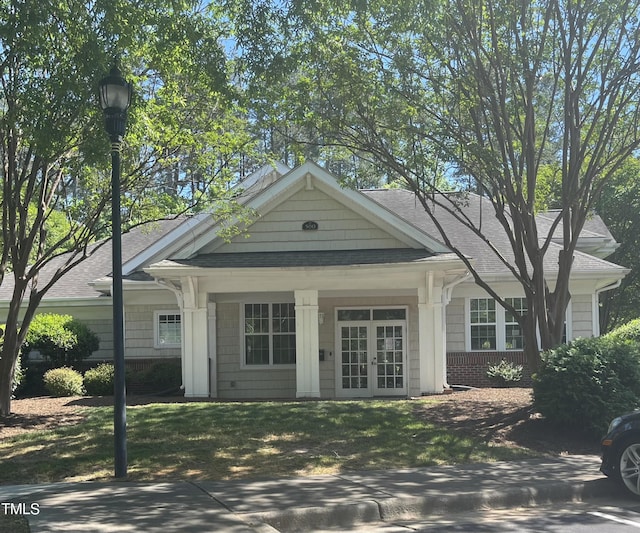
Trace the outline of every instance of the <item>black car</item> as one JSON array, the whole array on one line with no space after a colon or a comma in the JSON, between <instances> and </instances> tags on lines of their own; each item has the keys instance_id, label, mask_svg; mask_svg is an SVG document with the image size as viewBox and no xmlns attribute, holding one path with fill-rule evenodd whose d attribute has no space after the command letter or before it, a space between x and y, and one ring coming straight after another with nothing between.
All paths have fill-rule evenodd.
<instances>
[{"instance_id":1,"label":"black car","mask_svg":"<svg viewBox=\"0 0 640 533\"><path fill-rule=\"evenodd\" d=\"M640 496L640 410L632 412L618 417L611 421L607 433L601 442L602 462L600 469L606 476L621 481L628 490L636 496Z\"/></svg>"}]
</instances>

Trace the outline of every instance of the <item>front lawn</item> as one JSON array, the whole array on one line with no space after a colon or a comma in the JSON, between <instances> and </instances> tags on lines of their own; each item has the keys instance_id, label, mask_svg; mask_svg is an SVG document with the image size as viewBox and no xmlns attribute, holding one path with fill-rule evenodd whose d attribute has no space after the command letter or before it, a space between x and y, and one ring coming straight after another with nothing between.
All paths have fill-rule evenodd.
<instances>
[{"instance_id":1,"label":"front lawn","mask_svg":"<svg viewBox=\"0 0 640 533\"><path fill-rule=\"evenodd\" d=\"M496 460L506 460L532 455L524 448L489 446L417 416L417 405L438 400L398 400L394 401L336 401L240 403L166 403L127 407L129 477L136 480L228 479L311 475L368 469L385 469ZM77 424L47 431L36 431L0 441L0 479L3 484L111 479L113 470L112 407L92 407L86 409L86 418Z\"/></svg>"}]
</instances>

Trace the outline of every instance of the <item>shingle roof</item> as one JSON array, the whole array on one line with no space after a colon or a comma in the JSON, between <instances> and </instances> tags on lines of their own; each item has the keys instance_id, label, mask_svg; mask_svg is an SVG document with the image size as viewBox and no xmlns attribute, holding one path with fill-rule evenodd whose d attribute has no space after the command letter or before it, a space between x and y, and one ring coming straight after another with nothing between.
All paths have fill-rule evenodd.
<instances>
[{"instance_id":1,"label":"shingle roof","mask_svg":"<svg viewBox=\"0 0 640 533\"><path fill-rule=\"evenodd\" d=\"M271 252L219 253L204 254L190 259L184 259L166 260L160 263L164 266L177 265L205 268L275 268L362 265L410 263L425 261L435 256L432 252L422 249L403 249L372 249L337 251L329 250L317 251Z\"/></svg>"},{"instance_id":2,"label":"shingle roof","mask_svg":"<svg viewBox=\"0 0 640 533\"><path fill-rule=\"evenodd\" d=\"M101 293L89 285L91 281L110 275L112 268L112 248L110 239L92 245L88 251L90 256L60 278L45 295L44 299L73 298L93 298L100 297ZM122 253L124 263L147 248L163 235L183 222L185 218L181 218L158 221L139 226L122 235ZM63 254L50 262L39 274L38 286L42 287L49 281L56 271L60 267L68 260L70 254ZM14 283L13 275L8 272L0 289L0 300L9 300L12 294Z\"/></svg>"},{"instance_id":3,"label":"shingle roof","mask_svg":"<svg viewBox=\"0 0 640 533\"><path fill-rule=\"evenodd\" d=\"M237 254L227 253L204 254L188 260L162 260L161 265L181 265L206 268L227 268L310 267L412 263L429 260L435 255L424 249L402 249L332 251L266 252ZM97 298L103 295L89 284L111 274L111 241L94 245L90 250L91 255L59 280L46 295L44 299L75 298ZM454 244L475 261L475 266L481 274L504 274L508 271L504 264L488 246L441 208L436 208L439 221ZM441 240L440 232L411 191L396 189L387 190L361 191L370 199L436 240ZM122 236L123 264L143 252L187 219L183 217L142 225ZM513 261L513 254L509 246L503 246L508 240L489 203L475 194L464 195L465 213L475 223L482 221L483 233L499 246L507 261ZM622 267L584 253L576 251L573 272L624 271ZM588 235L608 239L611 235L598 217L588 221L585 231ZM560 246L552 244L545 260L545 267L549 273L557 269L557 256ZM44 285L58 266L69 256L62 256L53 261L40 275L40 286ZM0 300L10 300L13 288L13 278L9 272L0 288ZM151 281L151 276L138 270L125 278L131 281ZM437 257L445 257L450 254L441 254ZM541 228L546 226L543 219Z\"/></svg>"},{"instance_id":4,"label":"shingle roof","mask_svg":"<svg viewBox=\"0 0 640 533\"><path fill-rule=\"evenodd\" d=\"M442 208L433 204L433 208L441 225L454 246L458 247L463 253L475 260L475 268L482 274L501 274L509 272L504 263L487 244ZM412 192L401 189L363 191L369 198L397 214L423 231L438 238L440 233L430 216L425 212L424 208ZM493 208L488 201L475 194L459 195L459 204L464 206L464 213L475 224L481 227L484 235L498 248L505 259L513 265L514 256L507 237L503 227L495 216ZM576 251L572 272L591 272L599 270L624 270L622 267L590 255ZM545 257L545 271L552 272L557 271L557 259L561 246L552 243ZM591 228L596 229L597 223L592 223Z\"/></svg>"}]
</instances>

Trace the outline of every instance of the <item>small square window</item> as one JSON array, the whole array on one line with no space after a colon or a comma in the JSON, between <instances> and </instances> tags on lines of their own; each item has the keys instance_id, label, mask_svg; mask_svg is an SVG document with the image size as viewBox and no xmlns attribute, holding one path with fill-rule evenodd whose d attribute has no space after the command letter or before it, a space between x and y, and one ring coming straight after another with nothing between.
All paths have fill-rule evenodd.
<instances>
[{"instance_id":1,"label":"small square window","mask_svg":"<svg viewBox=\"0 0 640 533\"><path fill-rule=\"evenodd\" d=\"M155 312L155 328L156 332L155 339L155 348L179 347L181 344L182 333L181 326L181 314L173 312Z\"/></svg>"}]
</instances>

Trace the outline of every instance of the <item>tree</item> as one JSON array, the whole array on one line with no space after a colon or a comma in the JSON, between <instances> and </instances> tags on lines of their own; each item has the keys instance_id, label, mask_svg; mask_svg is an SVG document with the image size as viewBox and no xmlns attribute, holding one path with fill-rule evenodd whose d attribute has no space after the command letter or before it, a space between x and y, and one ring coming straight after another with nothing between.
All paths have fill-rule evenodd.
<instances>
[{"instance_id":1,"label":"tree","mask_svg":"<svg viewBox=\"0 0 640 533\"><path fill-rule=\"evenodd\" d=\"M523 330L529 368L538 368L540 349L549 349L561 343L566 308L570 298L569 281L579 234L604 184L637 149L640 142L640 47L637 0L571 2L567 0L420 0L352 2L321 0L310 3L259 1L258 18L236 21L251 28L239 34L255 36L254 42L240 41L246 63L253 73L249 90L278 83L283 71L296 71L297 86L278 102L288 115L315 126L315 142L338 146L363 154L392 175L400 176L421 202L427 215L438 225L434 210L448 213L485 243L520 283L528 302L528 312L521 316L474 268L452 237L441 230L441 239L465 262L476 282L517 318ZM511 252L503 255L484 235L482 226L466 217L456 195L439 195L438 172L482 195L502 227ZM538 226L539 180L542 170L555 176L559 185L560 209L550 228ZM556 282L551 286L545 256L557 263ZM260 29L251 24L260 19L268 22ZM552 243L552 236L561 237L560 247Z\"/></svg>"},{"instance_id":2,"label":"tree","mask_svg":"<svg viewBox=\"0 0 640 533\"><path fill-rule=\"evenodd\" d=\"M0 355L0 415L10 413L11 384L19 351L40 301L54 283L98 248L91 245L97 237L110 235L108 143L96 97L99 79L109 71L115 54L119 55L121 68L134 83L135 93L123 155L123 219L132 223L168 214L159 205L174 212L187 209L192 199L181 185L194 182L202 201L223 200L234 161L247 142L242 122L235 117L235 95L228 80L225 55L220 42L227 30L220 12L194 1L163 3L146 0L137 2L83 1L61 2L0 2L0 154L2 158L2 253L0 257L0 283L8 276L13 277L13 292L6 319L4 341ZM45 279L39 275L47 265L54 273ZM66 215L66 227L56 222L61 212Z\"/></svg>"},{"instance_id":3,"label":"tree","mask_svg":"<svg viewBox=\"0 0 640 533\"><path fill-rule=\"evenodd\" d=\"M627 161L618 172L614 173L605 185L595 208L620 245L610 257L613 262L628 267L632 271L622 280L620 288L601 294L600 330L604 333L624 324L633 319L640 317L640 258L638 254L640 245L640 160L633 158Z\"/></svg>"}]
</instances>

